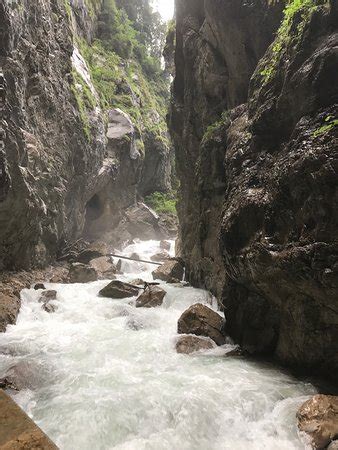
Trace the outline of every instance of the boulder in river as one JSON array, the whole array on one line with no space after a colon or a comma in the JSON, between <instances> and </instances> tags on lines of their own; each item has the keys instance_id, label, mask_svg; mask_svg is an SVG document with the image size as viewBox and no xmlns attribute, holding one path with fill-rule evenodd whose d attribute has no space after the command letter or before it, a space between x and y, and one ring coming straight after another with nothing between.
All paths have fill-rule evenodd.
<instances>
[{"instance_id":1,"label":"boulder in river","mask_svg":"<svg viewBox=\"0 0 338 450\"><path fill-rule=\"evenodd\" d=\"M149 285L145 290L138 298L136 302L136 307L143 307L147 308L156 307L162 305L164 298L166 294L166 291L160 287L155 285Z\"/></svg>"},{"instance_id":2,"label":"boulder in river","mask_svg":"<svg viewBox=\"0 0 338 450\"><path fill-rule=\"evenodd\" d=\"M56 267L53 267L52 270L52 275L49 281L51 283L68 283L69 281L69 273L68 266L60 266Z\"/></svg>"},{"instance_id":3,"label":"boulder in river","mask_svg":"<svg viewBox=\"0 0 338 450\"><path fill-rule=\"evenodd\" d=\"M178 334L193 334L199 336L203 336L211 338L217 345L223 345L225 342L225 338L223 333L224 319L217 313L205 305L198 303L188 308L181 316L178 321Z\"/></svg>"},{"instance_id":4,"label":"boulder in river","mask_svg":"<svg viewBox=\"0 0 338 450\"><path fill-rule=\"evenodd\" d=\"M99 279L114 279L117 272L117 268L115 264L112 262L111 257L103 256L101 256L101 257L93 259L90 262L90 266L94 268L97 271Z\"/></svg>"},{"instance_id":5,"label":"boulder in river","mask_svg":"<svg viewBox=\"0 0 338 450\"><path fill-rule=\"evenodd\" d=\"M19 391L18 387L11 381L6 378L0 378L0 389L6 390L10 389L15 391Z\"/></svg>"},{"instance_id":6,"label":"boulder in river","mask_svg":"<svg viewBox=\"0 0 338 450\"><path fill-rule=\"evenodd\" d=\"M313 397L302 405L297 413L298 425L299 430L310 436L312 447L317 450L326 448L332 441L338 438L338 396L328 396L319 394Z\"/></svg>"},{"instance_id":7,"label":"boulder in river","mask_svg":"<svg viewBox=\"0 0 338 450\"><path fill-rule=\"evenodd\" d=\"M41 295L39 299L39 303L43 303L48 302L57 298L57 291L55 290L46 290L42 292Z\"/></svg>"},{"instance_id":8,"label":"boulder in river","mask_svg":"<svg viewBox=\"0 0 338 450\"><path fill-rule=\"evenodd\" d=\"M29 359L20 359L12 365L6 368L4 368L1 374L2 378L2 383L7 384L7 386L12 386L16 390L22 390L27 389L34 390L51 382L51 374L46 366L39 362ZM0 447L2 449L1 444Z\"/></svg>"},{"instance_id":9,"label":"boulder in river","mask_svg":"<svg viewBox=\"0 0 338 450\"><path fill-rule=\"evenodd\" d=\"M336 441L332 441L330 445L327 448L327 450L338 450L338 440L334 440Z\"/></svg>"},{"instance_id":10,"label":"boulder in river","mask_svg":"<svg viewBox=\"0 0 338 450\"><path fill-rule=\"evenodd\" d=\"M120 299L137 296L139 293L139 289L131 284L122 282L118 280L114 280L103 288L98 294L102 297L117 299Z\"/></svg>"},{"instance_id":11,"label":"boulder in river","mask_svg":"<svg viewBox=\"0 0 338 450\"><path fill-rule=\"evenodd\" d=\"M141 258L139 254L135 252L131 254L130 258L133 260L139 261Z\"/></svg>"},{"instance_id":12,"label":"boulder in river","mask_svg":"<svg viewBox=\"0 0 338 450\"><path fill-rule=\"evenodd\" d=\"M45 290L46 288L44 284L42 283L38 283L34 285L34 290Z\"/></svg>"},{"instance_id":13,"label":"boulder in river","mask_svg":"<svg viewBox=\"0 0 338 450\"><path fill-rule=\"evenodd\" d=\"M179 337L176 343L176 349L177 353L185 354L189 354L205 350L209 350L216 347L216 344L210 338L200 337L193 335L186 335Z\"/></svg>"},{"instance_id":14,"label":"boulder in river","mask_svg":"<svg viewBox=\"0 0 338 450\"><path fill-rule=\"evenodd\" d=\"M162 251L155 254L156 255L151 256L151 261L158 262L165 262L165 261L170 259L171 258L168 252L164 250L162 250Z\"/></svg>"},{"instance_id":15,"label":"boulder in river","mask_svg":"<svg viewBox=\"0 0 338 450\"><path fill-rule=\"evenodd\" d=\"M122 261L123 260L119 259L116 266L117 272L117 273L121 274L123 273L122 268Z\"/></svg>"},{"instance_id":16,"label":"boulder in river","mask_svg":"<svg viewBox=\"0 0 338 450\"><path fill-rule=\"evenodd\" d=\"M171 243L169 241L163 240L160 243L160 248L163 250L170 251L171 245Z\"/></svg>"},{"instance_id":17,"label":"boulder in river","mask_svg":"<svg viewBox=\"0 0 338 450\"><path fill-rule=\"evenodd\" d=\"M57 306L49 302L56 300L57 296L57 291L53 290L46 290L44 291L43 291L39 299L39 303L43 303L42 308L45 311L49 313L53 313L57 310Z\"/></svg>"},{"instance_id":18,"label":"boulder in river","mask_svg":"<svg viewBox=\"0 0 338 450\"><path fill-rule=\"evenodd\" d=\"M143 203L138 203L130 207L125 211L126 227L131 236L135 236L141 239L146 239L163 238L165 233L161 229L159 222L160 218L153 210Z\"/></svg>"},{"instance_id":19,"label":"boulder in river","mask_svg":"<svg viewBox=\"0 0 338 450\"><path fill-rule=\"evenodd\" d=\"M133 279L135 280L131 281L131 284L137 286L142 286L142 288L145 284L145 281L141 279Z\"/></svg>"},{"instance_id":20,"label":"boulder in river","mask_svg":"<svg viewBox=\"0 0 338 450\"><path fill-rule=\"evenodd\" d=\"M20 308L20 299L13 295L7 295L0 292L0 332L5 332L8 324L15 324Z\"/></svg>"},{"instance_id":21,"label":"boulder in river","mask_svg":"<svg viewBox=\"0 0 338 450\"><path fill-rule=\"evenodd\" d=\"M152 273L154 280L160 280L165 281L169 283L174 283L182 281L184 274L184 268L183 264L179 261L173 259L166 262L153 272Z\"/></svg>"},{"instance_id":22,"label":"boulder in river","mask_svg":"<svg viewBox=\"0 0 338 450\"><path fill-rule=\"evenodd\" d=\"M44 311L50 314L56 312L57 308L57 306L53 304L48 301L43 303L42 308Z\"/></svg>"},{"instance_id":23,"label":"boulder in river","mask_svg":"<svg viewBox=\"0 0 338 450\"><path fill-rule=\"evenodd\" d=\"M70 283L84 283L96 281L98 279L98 275L96 270L94 268L82 263L74 263L70 265L69 276Z\"/></svg>"},{"instance_id":24,"label":"boulder in river","mask_svg":"<svg viewBox=\"0 0 338 450\"><path fill-rule=\"evenodd\" d=\"M92 249L86 249L79 253L79 254L76 258L76 262L79 262L85 264L89 264L92 259L99 258L105 254L100 253L102 252Z\"/></svg>"},{"instance_id":25,"label":"boulder in river","mask_svg":"<svg viewBox=\"0 0 338 450\"><path fill-rule=\"evenodd\" d=\"M89 264L89 262L93 259L101 257L106 255L110 252L109 251L107 244L104 243L99 241L98 241L91 243L88 247L81 250L78 253L74 258L75 262L79 262L85 264Z\"/></svg>"}]
</instances>

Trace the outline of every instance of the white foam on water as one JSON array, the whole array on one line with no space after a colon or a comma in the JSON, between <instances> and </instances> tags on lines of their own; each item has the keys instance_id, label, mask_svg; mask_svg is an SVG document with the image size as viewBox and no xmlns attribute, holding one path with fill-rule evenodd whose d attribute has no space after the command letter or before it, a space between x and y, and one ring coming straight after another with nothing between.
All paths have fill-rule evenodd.
<instances>
[{"instance_id":1,"label":"white foam on water","mask_svg":"<svg viewBox=\"0 0 338 450\"><path fill-rule=\"evenodd\" d=\"M10 326L0 340L0 378L12 366L22 367L21 378L27 372L30 378L24 381L26 388L13 395L15 399L62 450L98 450L102 449L137 450L289 450L306 448L297 435L295 414L298 408L308 397L316 392L313 386L299 381L271 366L235 357L225 358L224 354L234 346L230 344L203 354L189 356L176 354L177 321L182 312L193 303L201 302L217 309L215 300L205 291L181 285L162 284L167 293L163 306L153 309L135 308L131 303L132 299L114 300L98 297L98 293L109 281L99 281L90 284L58 285L48 284L47 287L58 290L57 311L53 314L45 313L38 302L39 292L32 290L23 290L21 311L16 326ZM130 281L138 277L151 282L151 272L156 267L140 263L127 262L124 269L128 272L120 279ZM160 250L158 241L138 242L126 248L123 254L129 256L136 251L146 261Z\"/></svg>"}]
</instances>

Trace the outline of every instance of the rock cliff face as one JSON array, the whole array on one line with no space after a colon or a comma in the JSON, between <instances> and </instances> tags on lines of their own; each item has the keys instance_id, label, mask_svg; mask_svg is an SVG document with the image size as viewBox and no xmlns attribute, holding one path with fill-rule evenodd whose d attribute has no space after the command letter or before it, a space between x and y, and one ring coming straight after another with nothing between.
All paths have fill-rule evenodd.
<instances>
[{"instance_id":1,"label":"rock cliff face","mask_svg":"<svg viewBox=\"0 0 338 450\"><path fill-rule=\"evenodd\" d=\"M3 177L7 176L8 184L0 205L1 267L27 267L33 263L44 264L57 253L60 242L79 233L83 224L83 212L90 195L87 182L96 175L102 163L104 151L104 129L102 119L94 108L88 115L88 126L93 130L91 143L88 141L72 89L74 82L72 75L72 55L74 50L71 30L63 2L27 1L22 8L1 1L0 21L4 26L5 44L1 49L1 63L7 84L7 100L6 107L7 123L3 123L6 132Z\"/></svg>"},{"instance_id":2,"label":"rock cliff face","mask_svg":"<svg viewBox=\"0 0 338 450\"><path fill-rule=\"evenodd\" d=\"M145 146L129 116L116 108L103 111L100 93L95 89L89 66L80 47L83 42L91 43L96 34L103 0L54 0L25 0L19 3L0 0L0 16L1 34L0 65L4 74L1 111L1 138L4 144L0 150L0 269L17 269L45 265L54 259L65 243L78 238L85 231L86 236L99 238L119 222L125 209L135 204L139 192L159 190L165 191L170 188L170 149L147 137ZM150 176L147 161L147 151L158 154L156 167ZM132 98L134 92L123 92L125 99ZM141 184L142 171L146 172L146 182ZM116 131L129 121L130 128Z\"/></svg>"},{"instance_id":3,"label":"rock cliff face","mask_svg":"<svg viewBox=\"0 0 338 450\"><path fill-rule=\"evenodd\" d=\"M227 332L250 353L271 353L286 364L332 376L337 370L338 309L337 186L338 155L337 118L338 86L334 80L338 70L338 34L337 3L328 1L291 2L282 17L282 2L272 6L262 0L248 2L231 0L177 1L176 76L174 84L170 125L175 144L181 188L179 211L181 224L180 251L187 264L187 276L194 284L211 289L223 303L227 320Z\"/></svg>"}]
</instances>

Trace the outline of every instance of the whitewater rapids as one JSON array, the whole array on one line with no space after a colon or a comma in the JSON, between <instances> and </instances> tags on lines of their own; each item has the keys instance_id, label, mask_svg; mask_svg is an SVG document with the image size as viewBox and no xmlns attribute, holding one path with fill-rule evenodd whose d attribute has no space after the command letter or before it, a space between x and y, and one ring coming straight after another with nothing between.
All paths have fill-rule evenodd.
<instances>
[{"instance_id":1,"label":"whitewater rapids","mask_svg":"<svg viewBox=\"0 0 338 450\"><path fill-rule=\"evenodd\" d=\"M14 399L62 450L264 450L288 450L305 448L297 433L295 414L299 406L317 390L310 384L301 382L273 367L236 357L224 357L225 353L234 347L230 344L206 353L187 356L176 354L177 321L183 311L196 302L207 304L217 310L216 303L206 291L180 285L162 285L167 292L163 306L154 309L136 308L130 304L131 299L113 300L98 297L98 292L110 281L99 281L94 283L67 285L46 284L46 289L54 289L58 291L57 310L53 315L43 311L39 302L39 292L30 289L22 291L22 308L16 325L8 327L7 332L0 337L0 379L12 366L19 365L27 369L23 382L26 387L17 393L11 392ZM125 274L120 280L130 281L136 278L152 281L151 272L155 266L126 262L122 264ZM124 252L127 257L136 252L145 260L159 251L159 241L146 241L127 247Z\"/></svg>"}]
</instances>

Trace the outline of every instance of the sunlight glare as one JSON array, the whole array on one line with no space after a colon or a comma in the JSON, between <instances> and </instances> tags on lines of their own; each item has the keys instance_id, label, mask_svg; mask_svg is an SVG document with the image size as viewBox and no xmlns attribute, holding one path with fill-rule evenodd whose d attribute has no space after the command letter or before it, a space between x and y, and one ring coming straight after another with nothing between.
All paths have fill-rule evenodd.
<instances>
[{"instance_id":1,"label":"sunlight glare","mask_svg":"<svg viewBox=\"0 0 338 450\"><path fill-rule=\"evenodd\" d=\"M165 21L168 21L172 19L174 15L174 0L155 0L154 3L154 8L159 11L159 12Z\"/></svg>"}]
</instances>

